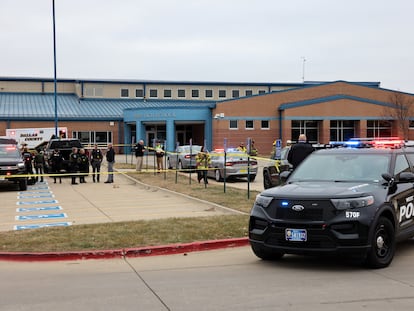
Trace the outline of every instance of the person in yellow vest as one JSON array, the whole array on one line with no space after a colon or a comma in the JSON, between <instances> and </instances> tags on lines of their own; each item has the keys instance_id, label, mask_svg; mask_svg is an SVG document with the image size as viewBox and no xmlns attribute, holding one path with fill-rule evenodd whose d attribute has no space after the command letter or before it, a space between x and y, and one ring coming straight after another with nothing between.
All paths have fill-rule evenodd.
<instances>
[{"instance_id":1,"label":"person in yellow vest","mask_svg":"<svg viewBox=\"0 0 414 311\"><path fill-rule=\"evenodd\" d=\"M208 184L207 173L208 168L211 163L211 158L209 154L209 153L204 151L204 147L202 147L200 151L197 155L196 157L197 173L197 177L199 184L202 179L203 179L205 184Z\"/></svg>"},{"instance_id":2,"label":"person in yellow vest","mask_svg":"<svg viewBox=\"0 0 414 311\"><path fill-rule=\"evenodd\" d=\"M247 150L243 142L241 142L239 146L238 145L237 149L242 152L246 152Z\"/></svg>"}]
</instances>

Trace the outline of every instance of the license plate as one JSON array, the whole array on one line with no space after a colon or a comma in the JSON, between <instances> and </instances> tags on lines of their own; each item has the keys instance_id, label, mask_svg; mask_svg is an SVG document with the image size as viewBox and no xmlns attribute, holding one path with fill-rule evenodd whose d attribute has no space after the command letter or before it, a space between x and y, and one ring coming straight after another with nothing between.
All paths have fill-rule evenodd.
<instances>
[{"instance_id":1,"label":"license plate","mask_svg":"<svg viewBox=\"0 0 414 311\"><path fill-rule=\"evenodd\" d=\"M299 241L303 242L307 241L307 230L305 229L293 229L287 228L285 231L285 237L287 241Z\"/></svg>"},{"instance_id":2,"label":"license plate","mask_svg":"<svg viewBox=\"0 0 414 311\"><path fill-rule=\"evenodd\" d=\"M247 173L247 169L240 169L239 172L242 173Z\"/></svg>"}]
</instances>

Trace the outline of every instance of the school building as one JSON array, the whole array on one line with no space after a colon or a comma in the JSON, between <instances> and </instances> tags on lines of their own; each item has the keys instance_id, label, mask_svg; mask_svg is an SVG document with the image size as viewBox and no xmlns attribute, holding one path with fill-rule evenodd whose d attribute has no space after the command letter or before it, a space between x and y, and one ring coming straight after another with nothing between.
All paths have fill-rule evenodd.
<instances>
[{"instance_id":1,"label":"school building","mask_svg":"<svg viewBox=\"0 0 414 311\"><path fill-rule=\"evenodd\" d=\"M177 144L194 144L205 145L209 151L215 148L236 147L242 142L246 143L248 138L253 139L260 154L270 154L273 140L279 139L283 141L296 140L299 133L305 133L312 142L325 143L356 137L372 137L399 136L410 140L414 139L414 118L405 119L407 132L400 126L401 122L394 113L396 102L409 103L414 100L414 95L380 88L380 82L349 82L345 81L290 83L238 83L174 81L108 80L58 79L56 98L54 94L54 80L47 78L24 78L0 77L0 136L4 136L7 128L38 128L59 126L68 128L69 136L79 138L85 145L114 143L121 152L130 152L130 145L142 138L149 147L156 139L164 141L166 151L173 151Z\"/></svg>"}]
</instances>

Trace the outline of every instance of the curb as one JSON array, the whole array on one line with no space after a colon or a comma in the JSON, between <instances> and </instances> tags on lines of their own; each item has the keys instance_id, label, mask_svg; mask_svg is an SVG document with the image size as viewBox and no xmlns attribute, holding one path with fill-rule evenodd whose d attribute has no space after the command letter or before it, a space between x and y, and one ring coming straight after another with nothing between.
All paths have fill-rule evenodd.
<instances>
[{"instance_id":1,"label":"curb","mask_svg":"<svg viewBox=\"0 0 414 311\"><path fill-rule=\"evenodd\" d=\"M0 252L0 261L52 261L75 260L102 259L145 257L151 256L168 255L200 251L247 246L249 242L247 237L243 238L216 240L205 241L180 244L176 244L135 248L130 248L114 250L108 250L61 252L25 253L23 252Z\"/></svg>"}]
</instances>

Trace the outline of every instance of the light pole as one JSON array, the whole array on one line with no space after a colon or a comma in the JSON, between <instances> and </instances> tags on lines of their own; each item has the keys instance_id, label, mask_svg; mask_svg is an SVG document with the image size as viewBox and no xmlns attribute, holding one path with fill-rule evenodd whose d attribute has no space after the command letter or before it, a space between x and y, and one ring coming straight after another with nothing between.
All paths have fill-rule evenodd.
<instances>
[{"instance_id":1,"label":"light pole","mask_svg":"<svg viewBox=\"0 0 414 311\"><path fill-rule=\"evenodd\" d=\"M52 0L53 21L53 41L54 61L54 112L55 132L55 136L58 137L58 121L57 100L57 83L56 62L56 40L55 19L55 0Z\"/></svg>"}]
</instances>

